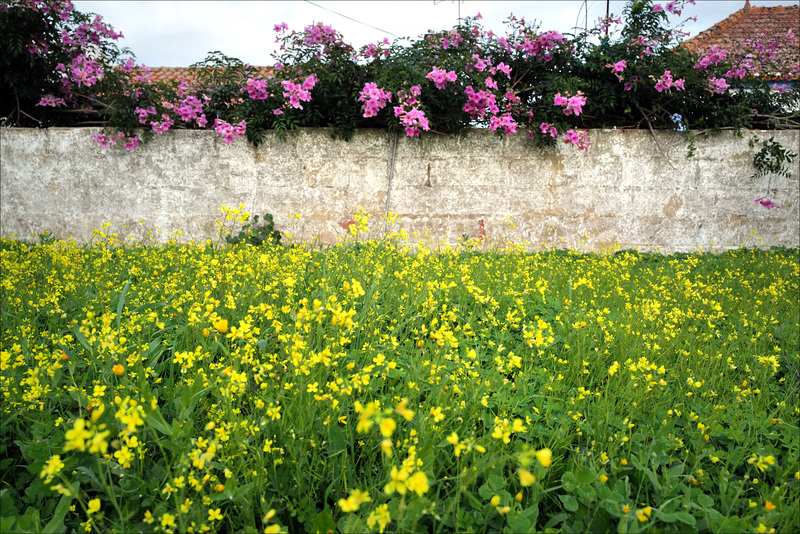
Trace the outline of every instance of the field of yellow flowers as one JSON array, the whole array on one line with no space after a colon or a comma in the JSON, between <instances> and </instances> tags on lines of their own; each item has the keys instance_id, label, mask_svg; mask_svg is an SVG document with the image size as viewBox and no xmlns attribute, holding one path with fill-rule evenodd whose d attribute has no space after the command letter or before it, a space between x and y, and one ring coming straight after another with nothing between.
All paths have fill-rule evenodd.
<instances>
[{"instance_id":1,"label":"field of yellow flowers","mask_svg":"<svg viewBox=\"0 0 800 534\"><path fill-rule=\"evenodd\" d=\"M91 245L56 240L38 244L0 239L2 332L0 368L0 531L5 532L586 532L796 532L800 524L800 402L800 250L736 250L721 254L581 253L553 248L530 254L516 249L480 251L476 241L440 248L399 238L349 239L331 247L181 243L121 245L101 232Z\"/></svg>"}]
</instances>

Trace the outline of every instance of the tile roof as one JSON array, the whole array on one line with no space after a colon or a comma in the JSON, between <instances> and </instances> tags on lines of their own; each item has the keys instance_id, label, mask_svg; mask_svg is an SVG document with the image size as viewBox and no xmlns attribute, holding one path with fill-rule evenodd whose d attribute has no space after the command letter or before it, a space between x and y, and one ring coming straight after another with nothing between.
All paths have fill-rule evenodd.
<instances>
[{"instance_id":1,"label":"tile roof","mask_svg":"<svg viewBox=\"0 0 800 534\"><path fill-rule=\"evenodd\" d=\"M763 35L763 41L768 42L775 40L785 45L776 55L775 62L781 72L767 72L762 74L768 78L777 78L789 74L793 80L798 78L797 67L800 62L800 51L797 40L794 44L788 44L785 39L788 30L792 30L796 38L800 40L800 5L763 7L750 5L750 0L746 0L745 5L727 18L683 43L682 46L692 51L701 53L715 45L728 50L741 50L747 47L748 41L753 41Z\"/></svg>"},{"instance_id":2,"label":"tile roof","mask_svg":"<svg viewBox=\"0 0 800 534\"><path fill-rule=\"evenodd\" d=\"M186 81L194 84L197 80L194 70L187 67L151 67L151 75L150 77L153 82L182 81ZM272 67L258 66L256 68L261 76L266 78L271 76L272 72Z\"/></svg>"}]
</instances>

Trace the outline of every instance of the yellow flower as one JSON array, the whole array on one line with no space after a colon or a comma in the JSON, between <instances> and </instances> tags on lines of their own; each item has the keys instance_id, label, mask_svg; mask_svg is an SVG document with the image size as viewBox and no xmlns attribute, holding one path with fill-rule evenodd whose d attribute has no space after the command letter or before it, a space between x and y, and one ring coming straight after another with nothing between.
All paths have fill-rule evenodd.
<instances>
[{"instance_id":1,"label":"yellow flower","mask_svg":"<svg viewBox=\"0 0 800 534\"><path fill-rule=\"evenodd\" d=\"M172 515L168 513L164 513L162 516L161 520L161 524L162 528L166 528L171 526L175 524L175 516Z\"/></svg>"},{"instance_id":2,"label":"yellow flower","mask_svg":"<svg viewBox=\"0 0 800 534\"><path fill-rule=\"evenodd\" d=\"M411 475L406 484L408 489L415 492L420 496L429 490L429 485L427 477L424 472L418 471Z\"/></svg>"},{"instance_id":3,"label":"yellow flower","mask_svg":"<svg viewBox=\"0 0 800 534\"><path fill-rule=\"evenodd\" d=\"M629 504L626 504L622 511L625 514L629 513L630 509L630 508Z\"/></svg>"},{"instance_id":4,"label":"yellow flower","mask_svg":"<svg viewBox=\"0 0 800 534\"><path fill-rule=\"evenodd\" d=\"M218 493L220 493L224 491L225 490L225 486L223 484L219 483L214 486L214 490Z\"/></svg>"},{"instance_id":5,"label":"yellow flower","mask_svg":"<svg viewBox=\"0 0 800 534\"><path fill-rule=\"evenodd\" d=\"M339 499L338 504L343 512L353 512L357 511L362 503L372 501L368 493L357 489L355 489L347 499Z\"/></svg>"},{"instance_id":6,"label":"yellow flower","mask_svg":"<svg viewBox=\"0 0 800 534\"><path fill-rule=\"evenodd\" d=\"M393 419L389 418L381 420L380 427L380 431L383 436L387 438L391 437L396 427L396 424Z\"/></svg>"},{"instance_id":7,"label":"yellow flower","mask_svg":"<svg viewBox=\"0 0 800 534\"><path fill-rule=\"evenodd\" d=\"M91 439L92 433L86 429L86 421L82 419L76 419L73 429L67 431L65 434L66 443L64 447L64 451L76 450L85 451L86 449L85 439Z\"/></svg>"},{"instance_id":8,"label":"yellow flower","mask_svg":"<svg viewBox=\"0 0 800 534\"><path fill-rule=\"evenodd\" d=\"M388 509L388 504L384 504L379 506L371 512L367 520L367 524L371 529L377 522L379 527L379 532L382 534L385 528L391 521L390 513Z\"/></svg>"},{"instance_id":9,"label":"yellow flower","mask_svg":"<svg viewBox=\"0 0 800 534\"><path fill-rule=\"evenodd\" d=\"M771 501L767 500L765 503L764 508L768 511L774 510L776 507Z\"/></svg>"},{"instance_id":10,"label":"yellow flower","mask_svg":"<svg viewBox=\"0 0 800 534\"><path fill-rule=\"evenodd\" d=\"M523 487L527 487L532 485L536 481L535 476L525 469L519 469L518 472L520 478L520 482Z\"/></svg>"},{"instance_id":11,"label":"yellow flower","mask_svg":"<svg viewBox=\"0 0 800 534\"><path fill-rule=\"evenodd\" d=\"M549 448L545 448L536 452L535 455L536 458L543 467L549 467L551 464L552 453Z\"/></svg>"},{"instance_id":12,"label":"yellow flower","mask_svg":"<svg viewBox=\"0 0 800 534\"><path fill-rule=\"evenodd\" d=\"M113 366L112 370L115 375L119 377L120 377L125 373L125 369L121 364L117 364Z\"/></svg>"},{"instance_id":13,"label":"yellow flower","mask_svg":"<svg viewBox=\"0 0 800 534\"><path fill-rule=\"evenodd\" d=\"M652 510L649 506L642 509L637 509L636 513L637 517L640 522L644 522L648 520L648 518L651 516Z\"/></svg>"},{"instance_id":14,"label":"yellow flower","mask_svg":"<svg viewBox=\"0 0 800 534\"><path fill-rule=\"evenodd\" d=\"M414 412L406 407L409 399L403 398L399 404L395 407L395 411L402 416L408 421L409 421L413 418Z\"/></svg>"},{"instance_id":15,"label":"yellow flower","mask_svg":"<svg viewBox=\"0 0 800 534\"><path fill-rule=\"evenodd\" d=\"M623 458L621 461L621 465L626 466L628 464L627 460Z\"/></svg>"},{"instance_id":16,"label":"yellow flower","mask_svg":"<svg viewBox=\"0 0 800 534\"><path fill-rule=\"evenodd\" d=\"M397 491L400 495L404 495L407 490L405 481L408 479L409 474L405 469L399 470L393 465L390 475L391 479L384 488L385 493L390 495Z\"/></svg>"},{"instance_id":17,"label":"yellow flower","mask_svg":"<svg viewBox=\"0 0 800 534\"><path fill-rule=\"evenodd\" d=\"M214 510L210 509L208 511L208 520L211 521L221 520L223 517L222 513L221 515L221 510L222 509L218 508Z\"/></svg>"},{"instance_id":18,"label":"yellow flower","mask_svg":"<svg viewBox=\"0 0 800 534\"><path fill-rule=\"evenodd\" d=\"M444 416L441 409L437 407L431 407L430 409L430 413L434 418L434 422L438 423L440 421L445 418L444 417Z\"/></svg>"},{"instance_id":19,"label":"yellow flower","mask_svg":"<svg viewBox=\"0 0 800 534\"><path fill-rule=\"evenodd\" d=\"M225 335L228 331L228 321L225 319L221 319L216 321L213 323L214 328L219 332Z\"/></svg>"},{"instance_id":20,"label":"yellow flower","mask_svg":"<svg viewBox=\"0 0 800 534\"><path fill-rule=\"evenodd\" d=\"M498 495L494 495L491 499L490 503L491 503L492 506L498 506L500 503L500 498Z\"/></svg>"},{"instance_id":21,"label":"yellow flower","mask_svg":"<svg viewBox=\"0 0 800 534\"><path fill-rule=\"evenodd\" d=\"M62 470L65 465L61 460L60 455L54 455L46 462L40 474L40 478L45 478L45 483L49 484L52 480L53 476Z\"/></svg>"},{"instance_id":22,"label":"yellow flower","mask_svg":"<svg viewBox=\"0 0 800 534\"><path fill-rule=\"evenodd\" d=\"M99 498L91 499L88 503L87 514L89 514L90 515L99 511L101 506L101 502Z\"/></svg>"}]
</instances>

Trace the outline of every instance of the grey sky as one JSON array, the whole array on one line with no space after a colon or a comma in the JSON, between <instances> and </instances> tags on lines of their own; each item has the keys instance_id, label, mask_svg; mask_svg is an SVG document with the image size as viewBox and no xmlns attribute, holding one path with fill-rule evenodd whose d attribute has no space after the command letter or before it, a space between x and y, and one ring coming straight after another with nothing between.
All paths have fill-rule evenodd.
<instances>
[{"instance_id":1,"label":"grey sky","mask_svg":"<svg viewBox=\"0 0 800 534\"><path fill-rule=\"evenodd\" d=\"M187 66L205 58L209 51L217 50L255 65L272 65L270 54L276 50L274 25L286 22L291 30L301 30L310 23L321 22L330 25L342 33L345 41L358 47L387 38L392 41L398 36L415 38L427 31L451 29L456 23L459 13L464 17L481 13L483 26L499 34L506 34L502 21L510 14L539 22L542 30L569 32L578 24L582 28L587 18L590 28L606 11L606 0L526 1L471 0L428 0L398 1L386 0L342 1L314 0L313 4L305 1L121 1L80 0L73 2L79 11L99 14L126 38L119 43L130 48L139 62L151 66ZM698 21L684 27L694 35L718 22L744 6L745 1L697 0L697 6L688 5L682 17L697 15ZM753 6L795 5L798 1L750 0ZM619 15L626 2L610 1L610 12Z\"/></svg>"}]
</instances>

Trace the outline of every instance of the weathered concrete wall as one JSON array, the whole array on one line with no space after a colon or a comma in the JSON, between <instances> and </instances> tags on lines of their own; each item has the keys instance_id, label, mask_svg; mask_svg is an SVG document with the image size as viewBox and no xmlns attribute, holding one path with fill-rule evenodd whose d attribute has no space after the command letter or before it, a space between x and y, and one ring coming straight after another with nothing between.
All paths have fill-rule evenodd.
<instances>
[{"instance_id":1,"label":"weathered concrete wall","mask_svg":"<svg viewBox=\"0 0 800 534\"><path fill-rule=\"evenodd\" d=\"M483 218L490 241L508 238L537 245L578 246L594 251L617 244L623 248L661 248L664 252L780 244L800 246L800 161L794 161L791 178L751 179L753 150L747 141L730 133L698 141L695 156L687 159L685 137L673 132L625 131L591 131L592 146L587 155L563 144L549 151L540 151L521 135L505 138L488 131L474 131L462 137L429 136L418 139L398 138L391 188L388 181L392 152L392 135L382 131L359 131L350 143L332 140L324 130L311 129L290 133L287 143L269 135L263 146L254 149L241 139L228 146L211 131L175 131L129 153L121 147L102 149L91 139L94 129L1 129L0 134L0 232L26 238L47 228L58 237L89 241L94 230L111 221L111 231L140 237L157 226L163 238L180 229L184 239L214 239L221 205L237 206L244 203L249 212L274 214L278 228L288 229L294 211L304 218L292 227L297 238L334 242L344 232L340 224L361 207L379 218L388 210L402 216L401 228L454 242L463 234L478 237L478 220ZM755 132L761 138L773 137L796 152L800 142L799 131ZM784 207L770 210L753 203L754 196L768 196ZM507 216L517 226L513 230L505 223Z\"/></svg>"}]
</instances>

